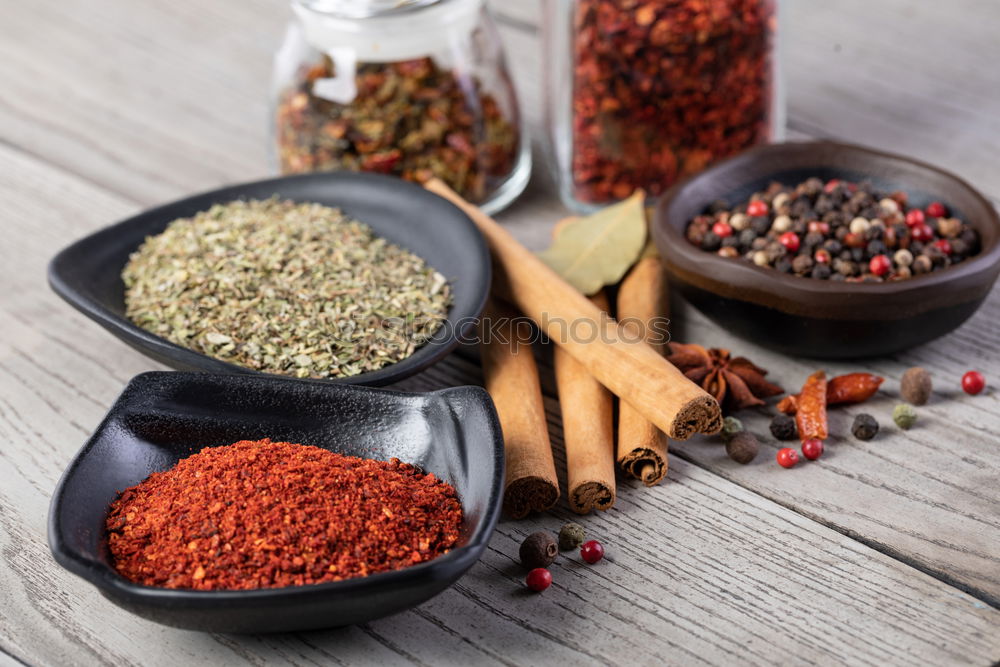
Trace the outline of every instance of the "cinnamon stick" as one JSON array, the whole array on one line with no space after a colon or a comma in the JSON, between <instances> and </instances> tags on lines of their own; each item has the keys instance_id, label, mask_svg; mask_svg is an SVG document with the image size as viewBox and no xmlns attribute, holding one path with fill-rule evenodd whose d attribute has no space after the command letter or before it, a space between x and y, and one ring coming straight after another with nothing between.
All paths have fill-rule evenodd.
<instances>
[{"instance_id":1,"label":"cinnamon stick","mask_svg":"<svg viewBox=\"0 0 1000 667\"><path fill-rule=\"evenodd\" d=\"M449 200L467 213L487 239L491 249L496 271L495 285L552 340L562 347L606 387L672 438L683 440L696 433L717 433L722 427L721 411L717 401L686 377L644 341L630 342L613 319L601 316L601 310L561 278L496 222L473 205L465 201L440 180L432 179L424 187ZM596 338L573 336L574 327L597 332Z\"/></svg>"},{"instance_id":2,"label":"cinnamon stick","mask_svg":"<svg viewBox=\"0 0 1000 667\"><path fill-rule=\"evenodd\" d=\"M614 462L613 395L561 346L556 346L554 353L554 366L563 424L563 435L566 452L569 506L575 513L586 514L595 509L606 510L614 504L616 493ZM603 291L590 299L605 312L610 308Z\"/></svg>"},{"instance_id":3,"label":"cinnamon stick","mask_svg":"<svg viewBox=\"0 0 1000 667\"><path fill-rule=\"evenodd\" d=\"M559 489L547 426L538 371L531 345L518 340L514 326L498 327L495 323L516 318L518 314L510 307L491 301L487 306L481 331L481 354L486 388L494 402L503 432L506 464L506 477L503 504L503 511L514 519L523 518L533 511L544 511L554 506L559 496ZM484 330L491 325L491 332Z\"/></svg>"},{"instance_id":4,"label":"cinnamon stick","mask_svg":"<svg viewBox=\"0 0 1000 667\"><path fill-rule=\"evenodd\" d=\"M617 319L632 335L643 336L648 343L662 354L664 341L659 337L666 332L654 330L652 324L667 313L667 293L660 257L654 255L642 257L624 278L618 290L617 303ZM650 486L658 484L666 475L668 464L668 444L665 434L625 401L619 406L617 453L617 462L624 472Z\"/></svg>"}]
</instances>

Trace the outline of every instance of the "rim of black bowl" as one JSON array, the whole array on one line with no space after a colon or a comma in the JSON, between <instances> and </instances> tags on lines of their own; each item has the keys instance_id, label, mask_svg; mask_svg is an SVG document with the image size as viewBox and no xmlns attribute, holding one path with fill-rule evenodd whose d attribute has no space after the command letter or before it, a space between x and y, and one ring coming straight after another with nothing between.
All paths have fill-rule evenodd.
<instances>
[{"instance_id":1,"label":"rim of black bowl","mask_svg":"<svg viewBox=\"0 0 1000 667\"><path fill-rule=\"evenodd\" d=\"M505 465L498 465L491 485L488 512L465 543L432 560L400 569L338 581L296 586L239 590L215 590L171 589L134 583L119 574L109 565L82 557L68 548L62 538L62 528L58 514L66 482L74 468L80 464L95 443L92 437L74 456L70 464L64 471L51 497L47 520L47 535L51 553L60 565L89 582L103 592L110 591L124 598L167 602L183 600L188 605L214 606L220 602L255 602L278 598L308 597L333 593L349 595L364 589L377 586L385 588L415 578L447 578L449 572L458 567L464 571L473 565L491 537L500 515ZM466 385L417 394L409 392L362 386L340 385L343 390L374 392L410 400L415 396L432 397L447 401L450 396L472 395L478 400L485 399L492 406L488 393L481 387ZM499 423L495 410L491 408L489 417L498 437L495 442L502 463L503 442ZM108 414L94 432L100 432L111 418ZM148 371L135 377L165 373L165 371ZM264 376L269 380L289 380L280 376Z\"/></svg>"},{"instance_id":2,"label":"rim of black bowl","mask_svg":"<svg viewBox=\"0 0 1000 667\"><path fill-rule=\"evenodd\" d=\"M865 312L858 300L859 295L871 296L874 301L880 296L906 297L909 305L925 311L938 307L968 291L972 293L985 275L1000 270L1000 215L987 198L962 178L937 166L901 155L837 141L801 141L761 145L719 162L706 170L682 180L670 188L656 204L651 234L669 270L682 272L686 278L696 277L715 291L724 291L730 296L791 313L827 317L868 318L879 313ZM734 258L725 258L693 246L682 233L689 221L673 210L683 195L717 177L722 172L740 170L748 174L746 181L763 180L770 174L780 174L783 169L757 170L759 162L781 156L796 158L818 155L814 169L853 170L822 162L823 153L874 159L893 163L903 173L927 172L948 181L979 207L982 215L973 219L963 216L963 220L976 228L983 240L980 252L957 265L899 281L875 283L850 283L793 276ZM954 289L945 294L930 289L948 282ZM727 193L718 192L701 204L706 207L713 199L724 199ZM808 168L806 164L791 164L784 169ZM895 317L891 310L884 310L882 320ZM865 174L860 159L855 171Z\"/></svg>"},{"instance_id":3,"label":"rim of black bowl","mask_svg":"<svg viewBox=\"0 0 1000 667\"><path fill-rule=\"evenodd\" d=\"M441 360L469 337L485 307L492 279L492 267L488 245L478 228L468 215L457 206L420 186L400 179L378 174L339 171L299 174L239 183L205 191L147 209L77 240L60 251L48 264L47 279L53 291L75 308L147 356L158 358L164 363L180 370L259 375L292 379L297 381L378 386L394 383L422 371ZM404 191L409 190L411 196L432 205L445 207L459 216L473 233L469 247L463 251L475 255L478 273L460 277L476 292L474 302L460 312L453 303L444 323L432 337L406 358L377 370L344 377L318 378L297 378L293 376L260 371L220 360L174 343L136 325L129 320L110 311L97 301L72 286L64 277L71 257L83 245L102 235L112 237L120 230L139 223L152 216L164 215L163 227L176 218L165 214L172 209L199 204L198 210L205 210L207 204L236 200L246 196L243 190L315 181L319 184L330 179L363 182L368 181ZM162 361L162 357L169 357L172 362ZM303 197L295 201L311 201Z\"/></svg>"}]
</instances>

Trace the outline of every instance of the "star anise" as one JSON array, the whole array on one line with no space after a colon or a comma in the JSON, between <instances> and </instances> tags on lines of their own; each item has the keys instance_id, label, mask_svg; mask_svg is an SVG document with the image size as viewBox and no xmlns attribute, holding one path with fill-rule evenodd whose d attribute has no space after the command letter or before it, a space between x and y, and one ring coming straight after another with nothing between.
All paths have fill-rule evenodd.
<instances>
[{"instance_id":1,"label":"star anise","mask_svg":"<svg viewBox=\"0 0 1000 667\"><path fill-rule=\"evenodd\" d=\"M762 399L784 393L781 387L766 380L767 371L757 366L744 357L732 358L728 349L718 348L707 349L701 345L670 342L668 359L691 380L715 397L725 410L737 410L752 406L765 405Z\"/></svg>"}]
</instances>

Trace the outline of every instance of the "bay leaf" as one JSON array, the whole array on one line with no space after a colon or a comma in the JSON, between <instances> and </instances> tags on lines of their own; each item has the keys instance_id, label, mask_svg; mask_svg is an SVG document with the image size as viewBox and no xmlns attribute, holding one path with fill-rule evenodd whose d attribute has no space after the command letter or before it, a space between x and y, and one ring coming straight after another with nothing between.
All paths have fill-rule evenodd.
<instances>
[{"instance_id":1,"label":"bay leaf","mask_svg":"<svg viewBox=\"0 0 1000 667\"><path fill-rule=\"evenodd\" d=\"M594 213L562 224L556 239L550 247L539 254L539 258L585 295L592 295L605 286L617 283L639 257L644 248L646 239L646 224L644 204L645 193L638 189L630 198Z\"/></svg>"}]
</instances>

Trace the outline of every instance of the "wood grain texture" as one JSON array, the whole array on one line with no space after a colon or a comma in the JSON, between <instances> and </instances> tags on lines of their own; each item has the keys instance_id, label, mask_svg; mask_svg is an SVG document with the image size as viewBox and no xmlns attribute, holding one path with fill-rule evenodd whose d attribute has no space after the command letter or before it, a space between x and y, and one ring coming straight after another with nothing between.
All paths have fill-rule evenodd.
<instances>
[{"instance_id":1,"label":"wood grain texture","mask_svg":"<svg viewBox=\"0 0 1000 667\"><path fill-rule=\"evenodd\" d=\"M1000 301L996 292L976 317L945 340L862 366L887 377L886 391L866 409L881 420L884 433L870 443L834 438L824 459L786 472L771 465L775 444L766 441L759 462L739 468L712 439L678 444L668 480L652 490L624 481L615 508L585 523L610 546L608 561L593 569L562 558L554 587L539 597L522 594L514 559L520 538L538 527L556 529L569 510L526 523L502 523L483 562L449 592L410 612L355 628L277 637L221 637L164 628L126 615L51 561L45 541L46 504L60 472L132 374L158 367L58 301L43 284L48 256L68 241L151 204L230 182L265 176L269 63L288 11L285 0L138 2L73 0L56 4L0 0L0 202L5 255L0 278L0 664L395 664L564 663L717 663L987 664L1000 656L997 603L1000 507L996 453L1000 400L995 390L973 400L961 397L957 379L972 363L1000 381ZM843 138L921 157L955 170L996 198L1000 193L1000 119L1000 47L994 34L1000 11L996 3L838 0L822 5L788 2L787 31L790 135ZM521 241L536 250L548 244L551 225L565 214L542 162L537 0L493 1L533 134L537 167L525 195L498 218ZM791 389L819 364L785 358L733 338L681 303L675 312L676 338L727 346L756 360ZM888 420L900 374L915 363L930 369L940 389L913 431L898 434ZM400 386L420 391L482 380L478 367L465 350ZM563 485L565 470L557 403L549 397L546 406ZM831 431L846 435L855 407L832 413ZM766 437L764 412L747 414L748 427ZM855 366L827 364L828 371L857 370ZM542 375L552 397L551 373Z\"/></svg>"},{"instance_id":2,"label":"wood grain texture","mask_svg":"<svg viewBox=\"0 0 1000 667\"><path fill-rule=\"evenodd\" d=\"M554 529L571 514L565 509L529 522L502 522L485 559L452 589L413 611L354 628L285 636L230 637L167 629L135 618L102 599L93 588L57 567L48 554L44 530L49 495L65 464L90 433L129 375L155 366L61 304L39 280L52 247L76 230L85 231L132 210L135 205L11 150L0 147L0 195L15 215L4 214L3 229L19 238L19 251L4 264L0 276L9 287L0 301L0 316L7 325L0 349L0 474L0 586L6 597L0 609L0 649L31 664L176 664L177 659L206 664L270 663L513 664L545 659L586 664L622 661L653 664L665 659L685 663L767 663L777 658L799 661L850 661L860 664L908 664L918 658L941 663L983 663L1000 650L1000 637L989 631L1000 622L1000 613L973 598L698 467L675 459L665 484L652 490L632 483L621 489L615 509L587 521L588 531L607 542L610 556L594 568L566 556L554 568L556 586L541 597L525 594L515 556L520 539L536 528ZM426 390L481 380L476 365L455 357L400 385L403 389ZM549 398L546 408L565 480L557 402ZM815 629L811 616L822 610L822 632L801 640Z\"/></svg>"}]
</instances>

